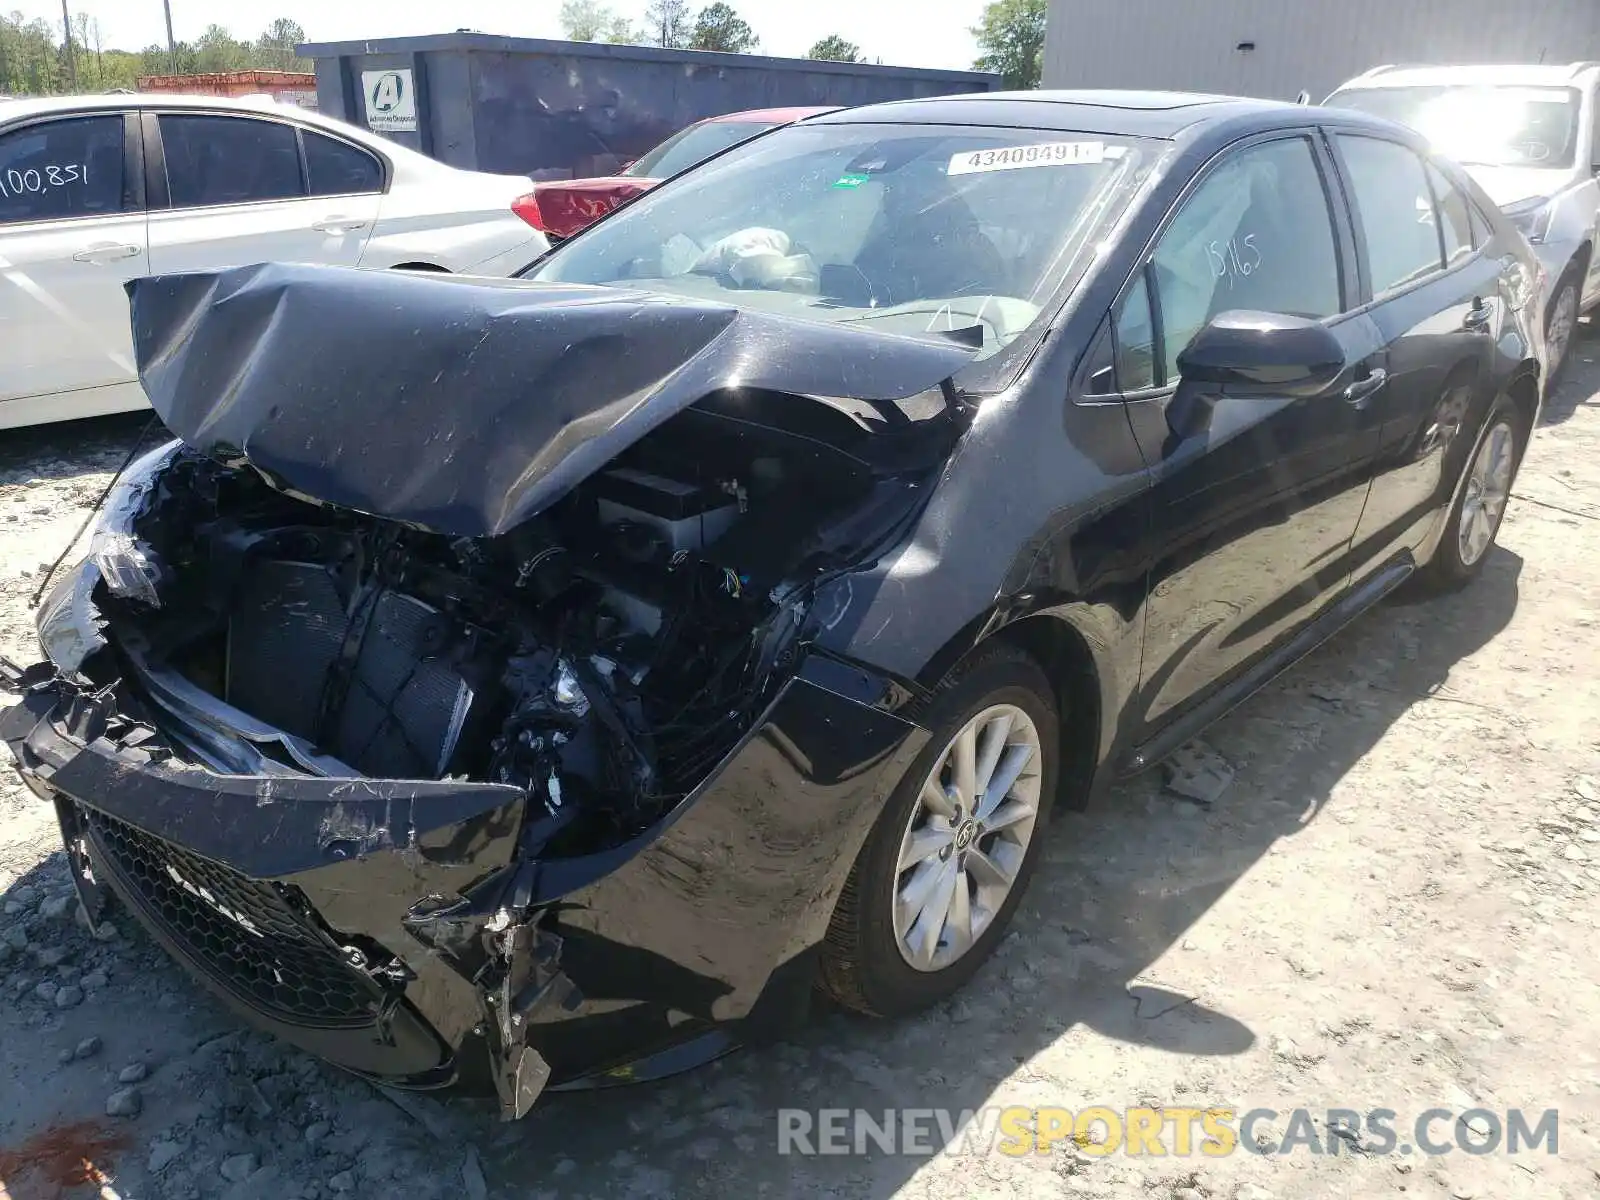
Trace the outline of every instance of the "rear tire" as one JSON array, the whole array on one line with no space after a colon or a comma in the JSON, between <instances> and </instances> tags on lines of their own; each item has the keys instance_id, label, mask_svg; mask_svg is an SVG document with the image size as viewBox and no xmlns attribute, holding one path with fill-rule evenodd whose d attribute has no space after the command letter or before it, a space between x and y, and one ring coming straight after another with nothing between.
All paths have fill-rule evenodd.
<instances>
[{"instance_id":1,"label":"rear tire","mask_svg":"<svg viewBox=\"0 0 1600 1200\"><path fill-rule=\"evenodd\" d=\"M1480 575L1495 543L1528 434L1523 417L1507 396L1498 397L1474 440L1440 544L1424 573L1424 581L1436 590L1455 590Z\"/></svg>"},{"instance_id":2,"label":"rear tire","mask_svg":"<svg viewBox=\"0 0 1600 1200\"><path fill-rule=\"evenodd\" d=\"M999 642L978 651L942 684L920 719L933 736L898 784L864 844L839 899L822 952L820 986L841 1004L869 1015L892 1017L917 1012L950 996L970 979L999 944L1035 870L1057 784L1060 755L1060 721L1051 684L1038 665L1017 649Z\"/></svg>"}]
</instances>

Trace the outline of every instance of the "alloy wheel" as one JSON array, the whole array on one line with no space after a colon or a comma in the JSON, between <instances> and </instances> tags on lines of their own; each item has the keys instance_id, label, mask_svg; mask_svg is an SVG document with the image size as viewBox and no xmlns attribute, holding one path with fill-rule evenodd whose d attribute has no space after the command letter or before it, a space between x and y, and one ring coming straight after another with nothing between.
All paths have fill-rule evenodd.
<instances>
[{"instance_id":1,"label":"alloy wheel","mask_svg":"<svg viewBox=\"0 0 1600 1200\"><path fill-rule=\"evenodd\" d=\"M1003 704L988 707L969 720L950 741L925 780L901 841L893 898L893 925L897 946L909 966L924 972L943 970L967 953L992 923L1013 888L1037 824L1043 747L1033 719L1015 705Z\"/></svg>"},{"instance_id":2,"label":"alloy wheel","mask_svg":"<svg viewBox=\"0 0 1600 1200\"><path fill-rule=\"evenodd\" d=\"M1491 427L1483 439L1469 471L1459 519L1458 550L1463 566L1473 567L1489 549L1499 528L1510 494L1516 435L1507 421L1499 420Z\"/></svg>"}]
</instances>

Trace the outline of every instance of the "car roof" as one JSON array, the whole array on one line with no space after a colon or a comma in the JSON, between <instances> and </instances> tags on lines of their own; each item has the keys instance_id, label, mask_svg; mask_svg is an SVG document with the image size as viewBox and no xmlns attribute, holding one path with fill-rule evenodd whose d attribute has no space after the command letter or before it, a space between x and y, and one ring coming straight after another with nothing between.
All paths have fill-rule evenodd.
<instances>
[{"instance_id":1,"label":"car roof","mask_svg":"<svg viewBox=\"0 0 1600 1200\"><path fill-rule=\"evenodd\" d=\"M749 110L708 117L704 123L755 123L786 124L796 121L839 111L839 106L822 106L818 107L784 107Z\"/></svg>"},{"instance_id":2,"label":"car roof","mask_svg":"<svg viewBox=\"0 0 1600 1200\"><path fill-rule=\"evenodd\" d=\"M172 109L186 108L291 117L348 134L352 130L365 132L349 124L300 106L278 102L267 96L227 97L157 93L119 93L24 97L0 100L0 122L59 113L153 107Z\"/></svg>"},{"instance_id":3,"label":"car roof","mask_svg":"<svg viewBox=\"0 0 1600 1200\"><path fill-rule=\"evenodd\" d=\"M1270 116L1286 121L1292 113L1304 121L1306 107L1274 101L1180 92L1117 90L1043 90L1020 92L980 93L890 102L845 110L818 119L823 123L878 123L988 126L1069 132L1074 131L1170 139L1197 125L1216 123L1248 116Z\"/></svg>"},{"instance_id":4,"label":"car roof","mask_svg":"<svg viewBox=\"0 0 1600 1200\"><path fill-rule=\"evenodd\" d=\"M1425 86L1472 85L1501 86L1570 86L1588 72L1600 71L1600 62L1579 62L1567 64L1487 64L1391 66L1379 67L1341 85L1338 90Z\"/></svg>"}]
</instances>

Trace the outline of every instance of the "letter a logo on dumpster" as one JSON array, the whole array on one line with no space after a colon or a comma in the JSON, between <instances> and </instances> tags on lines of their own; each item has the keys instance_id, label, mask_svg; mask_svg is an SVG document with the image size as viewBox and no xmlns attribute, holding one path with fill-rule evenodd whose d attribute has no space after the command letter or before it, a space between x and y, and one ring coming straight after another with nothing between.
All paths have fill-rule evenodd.
<instances>
[{"instance_id":1,"label":"letter a logo on dumpster","mask_svg":"<svg viewBox=\"0 0 1600 1200\"><path fill-rule=\"evenodd\" d=\"M413 132L417 130L417 113L412 71L408 68L378 71L363 71L362 76L367 125L374 132Z\"/></svg>"},{"instance_id":2,"label":"letter a logo on dumpster","mask_svg":"<svg viewBox=\"0 0 1600 1200\"><path fill-rule=\"evenodd\" d=\"M374 89L373 102L374 110L382 114L392 113L399 107L406 90L404 82L397 72L386 72L380 76Z\"/></svg>"}]
</instances>

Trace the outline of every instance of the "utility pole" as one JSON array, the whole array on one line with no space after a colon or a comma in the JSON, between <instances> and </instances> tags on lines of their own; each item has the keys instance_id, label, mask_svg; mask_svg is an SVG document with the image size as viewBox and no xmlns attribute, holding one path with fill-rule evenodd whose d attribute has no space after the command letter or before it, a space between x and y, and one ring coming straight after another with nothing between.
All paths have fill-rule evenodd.
<instances>
[{"instance_id":1,"label":"utility pole","mask_svg":"<svg viewBox=\"0 0 1600 1200\"><path fill-rule=\"evenodd\" d=\"M170 69L175 75L178 70L178 62L176 44L173 33L171 6L170 0L163 0L166 30L169 50Z\"/></svg>"},{"instance_id":2,"label":"utility pole","mask_svg":"<svg viewBox=\"0 0 1600 1200\"><path fill-rule=\"evenodd\" d=\"M77 76L72 37L71 20L68 5L68 0L62 0L65 51L67 59L69 79L72 91L76 92L78 88Z\"/></svg>"}]
</instances>

